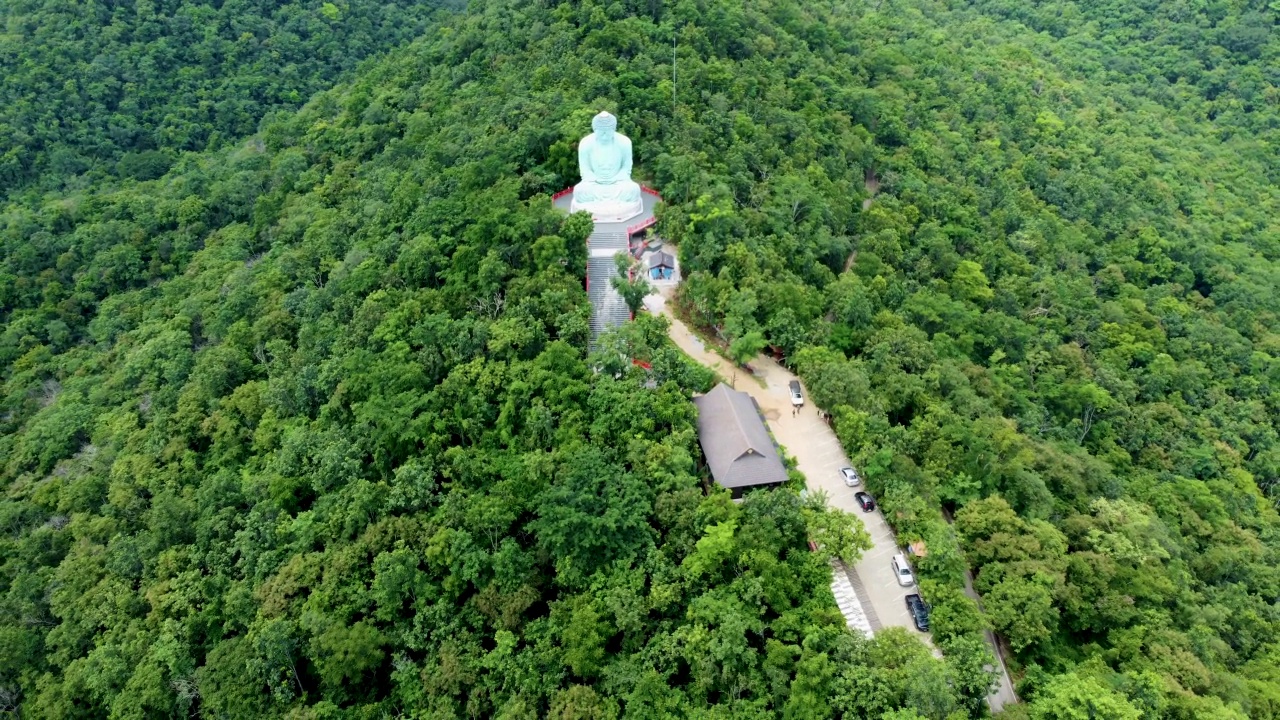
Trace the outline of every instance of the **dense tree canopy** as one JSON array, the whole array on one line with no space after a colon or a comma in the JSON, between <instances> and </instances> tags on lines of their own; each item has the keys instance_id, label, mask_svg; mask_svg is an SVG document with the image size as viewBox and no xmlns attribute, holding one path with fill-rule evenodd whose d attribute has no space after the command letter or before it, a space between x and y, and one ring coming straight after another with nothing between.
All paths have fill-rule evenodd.
<instances>
[{"instance_id":1,"label":"dense tree canopy","mask_svg":"<svg viewBox=\"0 0 1280 720\"><path fill-rule=\"evenodd\" d=\"M58 162L21 160L23 172L58 172L58 192L13 194L0 215L3 498L0 503L0 703L38 717L415 715L437 717L961 717L982 715L990 660L978 633L991 626L1008 644L1030 717L1263 718L1280 715L1278 630L1280 346L1280 191L1276 191L1274 42L1275 7L1139 9L1047 2L1029 8L916 0L875 3L707 0L547 3L508 0L433 21L419 38L293 112L255 119L294 97L273 96L193 144L105 149L121 178L77 164L103 144L66 132ZM899 629L866 641L846 630L809 537L835 534L837 520L786 489L734 503L700 485L691 396L711 380L665 342L662 322L643 316L589 354L583 218L555 214L548 195L576 180L574 144L598 109L611 109L635 144L637 173L664 192L659 231L678 243L685 277L679 311L738 353L772 344L800 372L904 541L923 540L929 553L917 563L944 662ZM213 112L170 84L192 72L144 72L177 119ZM120 42L137 9L84 19L85 37ZM80 87L17 104L39 129ZM322 52L282 94L324 86L335 68ZM224 3L227 27L267 16ZM32 39L30 53L54 53L65 38ZM1172 42L1167 17L1201 33ZM970 568L983 609L962 591ZM362 10L325 4L317 17Z\"/></svg>"},{"instance_id":2,"label":"dense tree canopy","mask_svg":"<svg viewBox=\"0 0 1280 720\"><path fill-rule=\"evenodd\" d=\"M179 152L219 146L257 131L260 118L274 110L294 108L364 59L418 36L438 2L296 2L167 0L133 3L20 0L5 5L6 33L0 36L0 193L31 184L44 188L83 185L106 174L149 179L163 175Z\"/></svg>"},{"instance_id":3,"label":"dense tree canopy","mask_svg":"<svg viewBox=\"0 0 1280 720\"><path fill-rule=\"evenodd\" d=\"M924 539L930 554L919 563L937 614L962 628L995 627L1025 670L1024 693L1052 707L1061 685L1043 681L1071 668L1155 705L1145 713L1157 717L1272 716L1275 695L1250 677L1272 663L1277 621L1280 376L1280 231L1276 157L1276 7L1211 6L978 3L893 3L836 17L814 45L851 54L811 63L762 97L750 72L721 90L745 164L729 145L698 196L667 217L685 259L684 313L732 343L757 331L788 352L846 446L861 463L902 540ZM751 182L738 173L782 137L786 162ZM965 561L975 570L987 617L976 623L960 592ZM799 112L783 132L774 107L782 96ZM954 531L938 513L959 510ZM845 119L863 136L841 137Z\"/></svg>"},{"instance_id":4,"label":"dense tree canopy","mask_svg":"<svg viewBox=\"0 0 1280 720\"><path fill-rule=\"evenodd\" d=\"M712 377L672 350L660 321L643 317L588 357L583 218L557 215L546 192L568 181L562 151L608 87L527 71L570 47L605 42L615 25L591 20L600 10L511 6L457 18L292 114L268 120L260 134L223 151L183 155L162 178L101 184L10 204L5 210L3 464L0 688L4 705L40 717L253 716L409 713L439 717L787 716L914 706L930 717L979 706L972 662L937 661L916 641L890 635L872 644L849 632L832 599L826 555L808 551L811 534L852 560L866 541L790 489L750 496L740 505L700 484L690 393L708 389Z\"/></svg>"}]
</instances>

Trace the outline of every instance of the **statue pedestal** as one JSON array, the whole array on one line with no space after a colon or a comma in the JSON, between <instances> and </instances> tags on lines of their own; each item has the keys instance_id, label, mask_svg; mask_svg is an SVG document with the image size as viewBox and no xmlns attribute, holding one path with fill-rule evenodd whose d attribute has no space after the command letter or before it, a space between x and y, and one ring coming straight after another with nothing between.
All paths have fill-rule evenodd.
<instances>
[{"instance_id":1,"label":"statue pedestal","mask_svg":"<svg viewBox=\"0 0 1280 720\"><path fill-rule=\"evenodd\" d=\"M638 198L634 203L608 203L602 202L579 204L575 199L570 202L570 212L586 211L591 213L594 221L598 223L619 223L635 218L645 211L643 198Z\"/></svg>"},{"instance_id":2,"label":"statue pedestal","mask_svg":"<svg viewBox=\"0 0 1280 720\"><path fill-rule=\"evenodd\" d=\"M652 225L654 221L654 213L656 206L662 201L655 191L643 187L641 196L642 208L638 214L628 216L620 220L593 218L598 232L623 233ZM554 207L564 212L569 213L580 209L580 205L574 202L574 192L572 186L554 194L552 200Z\"/></svg>"}]
</instances>

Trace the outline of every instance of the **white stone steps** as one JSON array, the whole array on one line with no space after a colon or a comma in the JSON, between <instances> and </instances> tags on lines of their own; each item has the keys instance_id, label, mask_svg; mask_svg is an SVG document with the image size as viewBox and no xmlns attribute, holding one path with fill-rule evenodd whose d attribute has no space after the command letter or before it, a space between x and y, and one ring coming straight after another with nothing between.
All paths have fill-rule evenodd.
<instances>
[{"instance_id":1,"label":"white stone steps","mask_svg":"<svg viewBox=\"0 0 1280 720\"><path fill-rule=\"evenodd\" d=\"M588 294L592 307L590 326L593 340L605 331L623 324L630 319L630 312L625 303L613 287L611 280L617 273L614 255L628 250L628 241L625 232L596 232L588 238L589 253L588 264Z\"/></svg>"},{"instance_id":2,"label":"white stone steps","mask_svg":"<svg viewBox=\"0 0 1280 720\"><path fill-rule=\"evenodd\" d=\"M845 618L848 626L851 630L859 631L869 638L874 635L872 624L850 581L850 577L844 565L837 560L832 560L830 564L832 569L832 579L831 588L838 606Z\"/></svg>"}]
</instances>

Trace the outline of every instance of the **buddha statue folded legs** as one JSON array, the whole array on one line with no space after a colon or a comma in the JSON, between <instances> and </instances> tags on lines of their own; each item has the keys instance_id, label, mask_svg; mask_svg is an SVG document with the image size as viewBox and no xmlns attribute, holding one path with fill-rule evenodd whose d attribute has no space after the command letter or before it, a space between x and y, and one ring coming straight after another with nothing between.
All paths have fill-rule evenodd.
<instances>
[{"instance_id":1,"label":"buddha statue folded legs","mask_svg":"<svg viewBox=\"0 0 1280 720\"><path fill-rule=\"evenodd\" d=\"M631 179L632 147L629 138L616 132L616 117L603 111L592 120L593 133L583 138L579 145L579 162L582 179L575 187L570 211L588 211L598 222L620 222L642 213L643 207L640 186Z\"/></svg>"}]
</instances>

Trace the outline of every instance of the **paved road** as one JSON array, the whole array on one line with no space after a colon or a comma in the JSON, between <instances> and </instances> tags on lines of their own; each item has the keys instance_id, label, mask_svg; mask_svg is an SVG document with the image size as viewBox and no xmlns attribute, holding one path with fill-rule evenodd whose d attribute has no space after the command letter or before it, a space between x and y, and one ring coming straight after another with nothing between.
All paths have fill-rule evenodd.
<instances>
[{"instance_id":1,"label":"paved road","mask_svg":"<svg viewBox=\"0 0 1280 720\"><path fill-rule=\"evenodd\" d=\"M915 590L898 586L889 560L897 551L895 537L879 511L864 514L856 503L853 495L861 488L846 488L839 474L839 468L850 464L834 433L812 406L806 406L793 416L787 384L796 376L771 360L761 357L752 362L757 374L754 378L744 371L735 372L730 363L705 347L682 322L669 314L663 295L652 295L645 300L648 310L666 315L672 321L671 338L689 355L716 371L727 380L736 378L736 389L747 392L757 401L776 439L797 461L798 468L805 476L811 490L821 489L827 493L829 505L853 513L862 520L873 542L872 550L867 551L850 573L855 589L860 583L859 601L871 609L863 611L870 617L872 631L884 626L906 627L931 645L927 634L916 631L905 604L905 595ZM664 294L671 292L671 288L663 288Z\"/></svg>"},{"instance_id":2,"label":"paved road","mask_svg":"<svg viewBox=\"0 0 1280 720\"><path fill-rule=\"evenodd\" d=\"M791 416L788 383L796 377L769 359L758 358L753 364L764 376L768 387L762 388L749 381L738 383L739 389L752 394L764 408L761 395L789 409L768 416L775 437L797 461L798 469L805 475L809 489L826 491L829 505L853 513L861 519L874 544L852 569L865 592L864 605L868 599L878 621L873 630L886 626L901 626L917 633L928 643L927 634L917 632L905 604L905 596L916 590L898 585L890 564L893 555L899 551L894 534L878 510L866 514L857 506L854 495L860 488L847 488L838 470L851 464L833 431L818 415L816 408L806 405L795 417Z\"/></svg>"},{"instance_id":3,"label":"paved road","mask_svg":"<svg viewBox=\"0 0 1280 720\"><path fill-rule=\"evenodd\" d=\"M817 409L809 405L793 416L787 383L797 377L770 359L759 357L751 363L757 376L734 370L731 364L712 351L666 308L666 300L674 292L674 286L660 287L661 294L648 296L645 306L652 312L665 315L671 322L670 337L681 349L728 380L736 377L735 388L751 395L760 406L776 439L797 461L798 468L805 476L809 488L825 490L829 505L854 513L861 518L874 544L849 573L848 578L862 606L861 610L873 632L885 626L902 626L916 634L940 656L927 633L917 632L905 605L905 596L915 589L898 586L890 565L891 556L900 551L893 533L879 511L864 513L856 506L854 494L859 488L846 488L839 474L839 468L850 464L833 431L818 415ZM998 662L997 687L987 698L991 711L997 714L1005 705L1019 702L991 632L986 632L987 641ZM842 597L842 608L852 627L862 628L845 607L850 600ZM833 582L833 590L846 586L838 576ZM970 584L965 590L977 600Z\"/></svg>"}]
</instances>

